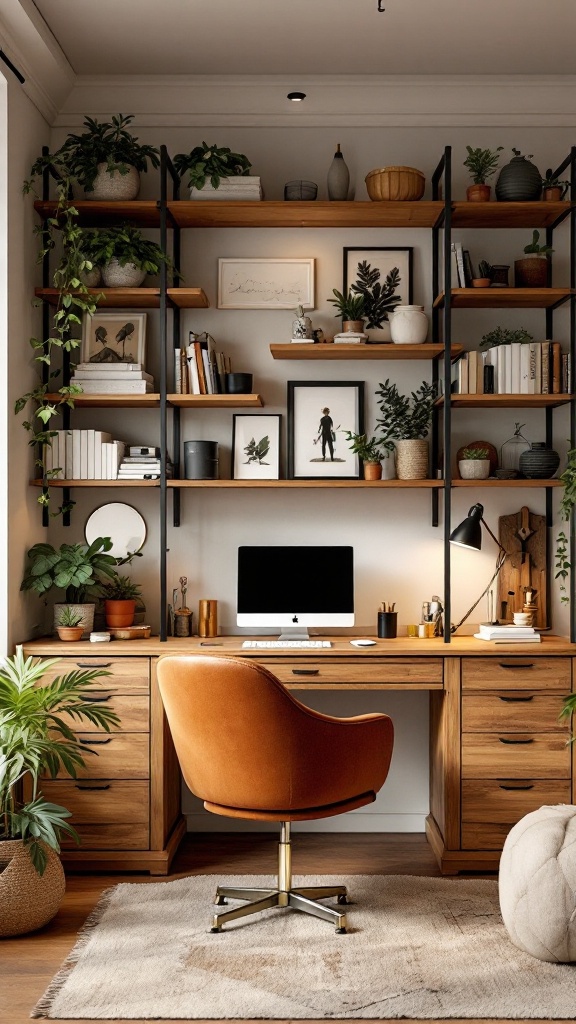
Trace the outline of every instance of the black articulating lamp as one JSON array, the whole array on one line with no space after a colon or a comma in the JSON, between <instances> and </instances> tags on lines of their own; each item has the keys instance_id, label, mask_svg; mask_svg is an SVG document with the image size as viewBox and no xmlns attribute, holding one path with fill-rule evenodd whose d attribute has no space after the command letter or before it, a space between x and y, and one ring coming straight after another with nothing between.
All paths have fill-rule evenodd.
<instances>
[{"instance_id":1,"label":"black articulating lamp","mask_svg":"<svg viewBox=\"0 0 576 1024\"><path fill-rule=\"evenodd\" d=\"M463 624L482 599L488 592L501 571L508 554L489 527L483 517L484 509L483 504L477 503L470 508L467 516L452 532L450 536L450 542L457 546L473 550L481 550L482 544L482 526L497 545L498 551L495 570L489 582L476 601L456 625L451 626L451 633L455 633L459 627Z\"/></svg>"}]
</instances>

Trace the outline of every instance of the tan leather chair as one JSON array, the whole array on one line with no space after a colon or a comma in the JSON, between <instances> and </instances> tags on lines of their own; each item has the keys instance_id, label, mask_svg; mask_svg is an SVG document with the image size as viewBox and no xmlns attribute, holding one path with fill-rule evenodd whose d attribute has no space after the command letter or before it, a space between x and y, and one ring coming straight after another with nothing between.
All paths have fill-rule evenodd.
<instances>
[{"instance_id":1,"label":"tan leather chair","mask_svg":"<svg viewBox=\"0 0 576 1024\"><path fill-rule=\"evenodd\" d=\"M158 661L158 683L184 779L190 790L202 799L207 810L227 817L281 822L277 887L262 889L217 887L215 905L224 905L227 897L252 901L241 907L214 915L211 930L218 932L229 921L269 908L289 906L332 922L340 934L346 931L346 914L316 901L335 895L339 904L347 903L345 886L292 888L290 822L337 815L373 802L388 773L393 745L393 724L385 714L370 714L342 719L324 715L304 706L263 666L240 658L200 656L167 657Z\"/></svg>"}]
</instances>

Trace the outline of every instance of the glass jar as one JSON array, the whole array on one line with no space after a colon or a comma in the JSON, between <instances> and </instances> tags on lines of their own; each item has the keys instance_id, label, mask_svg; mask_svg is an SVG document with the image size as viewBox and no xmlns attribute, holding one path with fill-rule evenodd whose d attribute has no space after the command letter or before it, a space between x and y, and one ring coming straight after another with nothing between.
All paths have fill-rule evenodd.
<instances>
[{"instance_id":1,"label":"glass jar","mask_svg":"<svg viewBox=\"0 0 576 1024\"><path fill-rule=\"evenodd\" d=\"M530 450L531 446L530 442L521 434L521 429L526 425L516 422L514 435L502 444L500 452L500 469L519 472L520 468L520 457L522 453Z\"/></svg>"}]
</instances>

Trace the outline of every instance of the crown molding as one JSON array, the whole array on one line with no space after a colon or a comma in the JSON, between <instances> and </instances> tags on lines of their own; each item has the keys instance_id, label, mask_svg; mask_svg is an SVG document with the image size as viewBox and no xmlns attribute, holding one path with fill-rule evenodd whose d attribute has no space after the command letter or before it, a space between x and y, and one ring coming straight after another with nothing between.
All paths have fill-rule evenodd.
<instances>
[{"instance_id":1,"label":"crown molding","mask_svg":"<svg viewBox=\"0 0 576 1024\"><path fill-rule=\"evenodd\" d=\"M0 45L8 57L21 72L25 79L22 89L49 124L53 124L76 78L74 71L31 0L3 0L0 18Z\"/></svg>"}]
</instances>

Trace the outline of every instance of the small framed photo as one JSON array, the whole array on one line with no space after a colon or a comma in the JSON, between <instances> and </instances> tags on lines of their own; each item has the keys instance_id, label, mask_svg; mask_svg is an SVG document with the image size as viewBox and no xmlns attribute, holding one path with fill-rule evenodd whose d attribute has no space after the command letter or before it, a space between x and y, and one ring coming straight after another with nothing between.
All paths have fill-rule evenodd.
<instances>
[{"instance_id":1,"label":"small framed photo","mask_svg":"<svg viewBox=\"0 0 576 1024\"><path fill-rule=\"evenodd\" d=\"M280 258L219 258L218 263L218 309L294 309L300 304L306 309L314 309L314 259Z\"/></svg>"},{"instance_id":2,"label":"small framed photo","mask_svg":"<svg viewBox=\"0 0 576 1024\"><path fill-rule=\"evenodd\" d=\"M287 402L288 418L288 479L340 479L360 477L360 460L351 450L346 435L348 431L361 434L364 430L364 381L341 382L289 381Z\"/></svg>"},{"instance_id":3,"label":"small framed photo","mask_svg":"<svg viewBox=\"0 0 576 1024\"><path fill-rule=\"evenodd\" d=\"M102 364L145 363L145 344L147 313L129 311L97 312L92 315L84 314L81 351L81 361L85 363Z\"/></svg>"},{"instance_id":4,"label":"small framed photo","mask_svg":"<svg viewBox=\"0 0 576 1024\"><path fill-rule=\"evenodd\" d=\"M343 247L343 294L347 294L349 289L356 294L365 295L365 328L369 333L369 340L375 342L391 342L388 312L393 312L396 306L412 303L413 287L412 283L413 247L379 247L373 248Z\"/></svg>"},{"instance_id":5,"label":"small framed photo","mask_svg":"<svg viewBox=\"0 0 576 1024\"><path fill-rule=\"evenodd\" d=\"M278 480L280 476L280 436L281 414L234 414L233 419L232 446L232 468L231 477L235 480Z\"/></svg>"}]
</instances>

